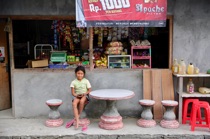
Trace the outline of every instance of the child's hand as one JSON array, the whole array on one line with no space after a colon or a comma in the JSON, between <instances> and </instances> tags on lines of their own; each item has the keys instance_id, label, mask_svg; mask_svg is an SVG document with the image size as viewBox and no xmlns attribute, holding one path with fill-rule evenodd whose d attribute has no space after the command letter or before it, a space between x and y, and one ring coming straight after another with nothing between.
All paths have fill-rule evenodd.
<instances>
[{"instance_id":1,"label":"child's hand","mask_svg":"<svg viewBox=\"0 0 210 139\"><path fill-rule=\"evenodd\" d=\"M81 98L85 95L81 94L76 96L78 97L76 98Z\"/></svg>"}]
</instances>

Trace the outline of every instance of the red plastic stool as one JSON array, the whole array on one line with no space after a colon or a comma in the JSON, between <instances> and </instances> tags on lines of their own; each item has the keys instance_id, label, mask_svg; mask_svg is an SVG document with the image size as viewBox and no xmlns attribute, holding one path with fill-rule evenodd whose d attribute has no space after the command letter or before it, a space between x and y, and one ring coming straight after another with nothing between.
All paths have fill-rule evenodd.
<instances>
[{"instance_id":1,"label":"red plastic stool","mask_svg":"<svg viewBox=\"0 0 210 139\"><path fill-rule=\"evenodd\" d=\"M188 107L191 102L192 104L195 103L199 101L199 99L184 99L183 111L182 120L182 124L186 124L186 121L189 120L190 122L190 117L191 113L192 112L188 113ZM200 109L196 112L198 112L197 119L199 121L201 121L201 118Z\"/></svg>"},{"instance_id":2,"label":"red plastic stool","mask_svg":"<svg viewBox=\"0 0 210 139\"><path fill-rule=\"evenodd\" d=\"M190 119L191 127L191 131L194 131L195 127L206 127L210 128L210 107L208 102L202 101L198 101L194 103L193 102L191 113L191 121ZM199 121L199 125L196 120L196 119L198 112L198 110L199 112L202 107L205 111L205 119L200 122ZM202 123L204 120L205 124Z\"/></svg>"}]
</instances>

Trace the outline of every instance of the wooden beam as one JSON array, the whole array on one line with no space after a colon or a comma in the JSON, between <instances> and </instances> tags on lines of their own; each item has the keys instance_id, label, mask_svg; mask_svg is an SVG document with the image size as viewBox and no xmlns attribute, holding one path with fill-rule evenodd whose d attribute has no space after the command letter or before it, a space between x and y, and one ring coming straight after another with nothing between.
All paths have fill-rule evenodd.
<instances>
[{"instance_id":1,"label":"wooden beam","mask_svg":"<svg viewBox=\"0 0 210 139\"><path fill-rule=\"evenodd\" d=\"M9 56L10 62L11 72L13 70L15 66L14 65L14 51L13 36L13 30L12 21L13 20L9 19L8 24L9 30L8 35L9 33Z\"/></svg>"},{"instance_id":2,"label":"wooden beam","mask_svg":"<svg viewBox=\"0 0 210 139\"><path fill-rule=\"evenodd\" d=\"M171 69L172 65L173 57L173 16L172 15L168 15L167 18L168 20L169 18L169 64L168 62L169 66L168 68Z\"/></svg>"},{"instance_id":3,"label":"wooden beam","mask_svg":"<svg viewBox=\"0 0 210 139\"><path fill-rule=\"evenodd\" d=\"M14 51L13 36L13 29L12 20L10 19L8 19L9 30L8 35L9 33L9 53L10 67L11 77L10 75L11 81L11 91L12 105L12 109L13 107L12 112L13 116L15 116L15 111L14 107L15 109L14 100L14 77L13 79L14 74L14 72L13 74L15 68L14 61Z\"/></svg>"},{"instance_id":4,"label":"wooden beam","mask_svg":"<svg viewBox=\"0 0 210 139\"><path fill-rule=\"evenodd\" d=\"M93 66L93 29L91 26L89 29L89 56L90 68L91 72L92 71L94 67Z\"/></svg>"},{"instance_id":5,"label":"wooden beam","mask_svg":"<svg viewBox=\"0 0 210 139\"><path fill-rule=\"evenodd\" d=\"M75 20L76 18L75 16L71 16L67 15L63 16L59 15L60 16L45 15L42 16L38 15L40 16L34 15L0 15L0 18L9 18L13 20Z\"/></svg>"}]
</instances>

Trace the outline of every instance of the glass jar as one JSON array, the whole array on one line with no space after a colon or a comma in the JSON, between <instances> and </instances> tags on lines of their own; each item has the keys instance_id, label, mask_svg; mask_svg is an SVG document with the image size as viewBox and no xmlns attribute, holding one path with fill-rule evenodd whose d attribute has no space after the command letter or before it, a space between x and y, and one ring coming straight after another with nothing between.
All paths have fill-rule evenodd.
<instances>
[{"instance_id":1,"label":"glass jar","mask_svg":"<svg viewBox=\"0 0 210 139\"><path fill-rule=\"evenodd\" d=\"M172 67L172 70L173 74L178 74L179 65L177 59L174 59Z\"/></svg>"},{"instance_id":2,"label":"glass jar","mask_svg":"<svg viewBox=\"0 0 210 139\"><path fill-rule=\"evenodd\" d=\"M187 93L194 93L194 84L192 80L193 79L189 79L189 81L187 85Z\"/></svg>"}]
</instances>

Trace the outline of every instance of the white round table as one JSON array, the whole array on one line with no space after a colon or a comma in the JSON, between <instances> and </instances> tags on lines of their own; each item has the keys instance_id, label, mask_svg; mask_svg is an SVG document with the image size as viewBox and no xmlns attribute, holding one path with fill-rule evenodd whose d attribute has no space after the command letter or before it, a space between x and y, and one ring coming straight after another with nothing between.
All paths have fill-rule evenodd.
<instances>
[{"instance_id":1,"label":"white round table","mask_svg":"<svg viewBox=\"0 0 210 139\"><path fill-rule=\"evenodd\" d=\"M98 90L92 91L90 93L90 97L100 100L106 100L107 106L106 104L106 109L102 116L100 118L99 127L103 129L112 130L119 129L123 127L123 125L122 118L118 112L117 107L116 109L116 104L117 100L127 99L131 98L135 95L134 92L130 91L131 90L117 89L102 89Z\"/></svg>"}]
</instances>

